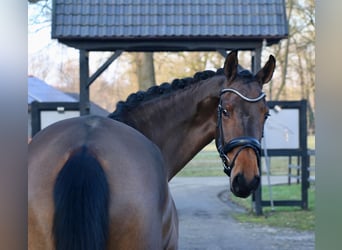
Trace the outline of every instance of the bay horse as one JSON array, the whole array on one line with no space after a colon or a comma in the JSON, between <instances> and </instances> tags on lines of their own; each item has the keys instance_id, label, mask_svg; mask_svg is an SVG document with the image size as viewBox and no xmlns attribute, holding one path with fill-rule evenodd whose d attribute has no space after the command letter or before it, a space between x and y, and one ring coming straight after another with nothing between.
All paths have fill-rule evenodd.
<instances>
[{"instance_id":1,"label":"bay horse","mask_svg":"<svg viewBox=\"0 0 342 250\"><path fill-rule=\"evenodd\" d=\"M264 123L268 115L268 110L262 90L263 85L272 79L276 61L272 55L262 69L255 75L238 65L237 51L232 51L225 60L224 67L216 72L208 71L197 73L192 78L176 79L172 83L153 87L144 92L138 92L129 96L125 102L119 102L116 109L108 118L93 116L86 116L60 121L42 130L33 138L28 147L28 248L37 250L42 249L84 250L89 249L149 249L154 250L178 248L178 219L176 209L167 183L206 145L214 139L226 173L230 179L230 189L236 196L247 197L258 187L260 180L259 170L260 146Z\"/></svg>"}]
</instances>

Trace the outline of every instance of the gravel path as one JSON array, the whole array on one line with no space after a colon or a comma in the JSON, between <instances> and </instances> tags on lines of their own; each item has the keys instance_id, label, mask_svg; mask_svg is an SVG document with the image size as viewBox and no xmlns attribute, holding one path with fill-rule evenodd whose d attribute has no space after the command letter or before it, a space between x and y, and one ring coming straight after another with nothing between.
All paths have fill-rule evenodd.
<instances>
[{"instance_id":1,"label":"gravel path","mask_svg":"<svg viewBox=\"0 0 342 250\"><path fill-rule=\"evenodd\" d=\"M234 211L243 212L241 208L231 203L227 198L230 194L228 191L228 179L225 177L175 177L170 183L171 191L175 201L178 212L180 224L180 229L179 250L219 250L223 249L244 250L263 250L267 249L288 250L308 250L315 249L314 236L314 232L306 232L289 229L269 227L254 224L240 223L233 219L231 215Z\"/></svg>"}]
</instances>

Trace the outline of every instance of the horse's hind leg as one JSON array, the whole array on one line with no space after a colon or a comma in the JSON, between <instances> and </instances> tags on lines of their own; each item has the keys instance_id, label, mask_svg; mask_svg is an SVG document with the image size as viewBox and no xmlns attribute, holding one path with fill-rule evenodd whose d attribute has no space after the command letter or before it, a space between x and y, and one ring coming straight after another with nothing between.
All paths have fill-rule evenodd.
<instances>
[{"instance_id":1,"label":"horse's hind leg","mask_svg":"<svg viewBox=\"0 0 342 250\"><path fill-rule=\"evenodd\" d=\"M28 217L28 250L40 250L53 249L52 245L52 241L46 234L46 232L43 232L41 227L38 226L38 219L35 215L30 207L29 206Z\"/></svg>"},{"instance_id":2,"label":"horse's hind leg","mask_svg":"<svg viewBox=\"0 0 342 250\"><path fill-rule=\"evenodd\" d=\"M162 230L159 219L153 218L147 219L146 217L136 214L126 214L120 218L116 217L111 219L112 223L110 228L109 243L109 249L141 250L163 250L161 232ZM130 209L127 209L128 212Z\"/></svg>"}]
</instances>

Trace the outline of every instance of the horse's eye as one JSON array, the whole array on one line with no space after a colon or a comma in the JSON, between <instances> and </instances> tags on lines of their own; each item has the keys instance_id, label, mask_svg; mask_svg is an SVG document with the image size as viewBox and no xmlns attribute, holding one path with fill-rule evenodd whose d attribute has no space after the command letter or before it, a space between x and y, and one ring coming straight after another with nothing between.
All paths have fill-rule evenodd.
<instances>
[{"instance_id":1,"label":"horse's eye","mask_svg":"<svg viewBox=\"0 0 342 250\"><path fill-rule=\"evenodd\" d=\"M266 113L265 116L265 120L267 120L267 118L271 116L270 113Z\"/></svg>"},{"instance_id":2,"label":"horse's eye","mask_svg":"<svg viewBox=\"0 0 342 250\"><path fill-rule=\"evenodd\" d=\"M222 109L222 111L223 115L229 117L229 111L226 109Z\"/></svg>"}]
</instances>

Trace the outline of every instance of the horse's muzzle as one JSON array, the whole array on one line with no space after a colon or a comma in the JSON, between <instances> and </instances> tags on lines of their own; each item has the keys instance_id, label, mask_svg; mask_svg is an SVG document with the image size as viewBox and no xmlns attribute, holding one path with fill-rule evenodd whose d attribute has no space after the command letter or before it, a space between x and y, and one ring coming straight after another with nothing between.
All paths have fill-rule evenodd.
<instances>
[{"instance_id":1,"label":"horse's muzzle","mask_svg":"<svg viewBox=\"0 0 342 250\"><path fill-rule=\"evenodd\" d=\"M247 182L247 181L243 174L240 173L236 175L232 181L231 188L232 193L236 196L239 197L244 198L248 197L251 193L257 189L260 183L260 176L255 176L251 181Z\"/></svg>"}]
</instances>

